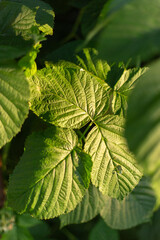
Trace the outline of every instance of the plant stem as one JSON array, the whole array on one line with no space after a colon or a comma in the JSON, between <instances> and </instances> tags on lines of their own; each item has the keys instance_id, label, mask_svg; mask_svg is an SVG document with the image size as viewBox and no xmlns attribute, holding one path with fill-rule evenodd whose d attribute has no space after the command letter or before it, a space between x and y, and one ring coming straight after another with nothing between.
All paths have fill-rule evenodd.
<instances>
[{"instance_id":1,"label":"plant stem","mask_svg":"<svg viewBox=\"0 0 160 240\"><path fill-rule=\"evenodd\" d=\"M88 131L92 125L93 123L94 122L90 122L90 123L84 131L79 139L80 142L82 139L85 140L85 135Z\"/></svg>"}]
</instances>

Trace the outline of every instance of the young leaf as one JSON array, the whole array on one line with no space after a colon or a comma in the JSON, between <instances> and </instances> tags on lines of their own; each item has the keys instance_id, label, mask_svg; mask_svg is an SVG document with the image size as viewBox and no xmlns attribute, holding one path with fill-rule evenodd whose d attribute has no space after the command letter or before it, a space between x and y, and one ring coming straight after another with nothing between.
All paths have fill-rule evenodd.
<instances>
[{"instance_id":1,"label":"young leaf","mask_svg":"<svg viewBox=\"0 0 160 240\"><path fill-rule=\"evenodd\" d=\"M21 213L24 212L29 212L31 215L41 219L53 218L60 215L68 212L74 209L81 200L85 193L85 191L89 186L91 169L92 165L91 158L77 147L78 142L78 138L73 130L52 127L42 132L35 133L28 138L26 145L26 149L20 161L14 171L12 177L11 175L8 191L8 203L12 208Z\"/></svg>"},{"instance_id":2,"label":"young leaf","mask_svg":"<svg viewBox=\"0 0 160 240\"><path fill-rule=\"evenodd\" d=\"M51 123L62 127L73 128L80 128L90 121L92 121L97 118L97 116L101 115L107 112L109 106L109 102L108 95L106 89L102 87L103 83L102 84L98 78L92 76L82 69L67 68L63 66L54 66L38 71L36 75L30 80L31 86L31 109L39 116L45 120Z\"/></svg>"},{"instance_id":3,"label":"young leaf","mask_svg":"<svg viewBox=\"0 0 160 240\"><path fill-rule=\"evenodd\" d=\"M19 132L22 125L24 121L27 116L29 108L28 104L29 96L29 85L23 73L17 66L13 64L14 65L5 66L5 67L1 65L0 70L0 148L6 143L9 141Z\"/></svg>"},{"instance_id":4,"label":"young leaf","mask_svg":"<svg viewBox=\"0 0 160 240\"><path fill-rule=\"evenodd\" d=\"M117 199L108 198L108 201L106 201L106 205L101 212L101 215L104 220L109 227L116 229L126 229L148 221L152 214L155 203L155 199L153 191L150 186L148 181L144 177L140 182L138 186L124 199L122 201L118 201Z\"/></svg>"},{"instance_id":5,"label":"young leaf","mask_svg":"<svg viewBox=\"0 0 160 240\"><path fill-rule=\"evenodd\" d=\"M67 214L63 215L60 216L61 226L62 227L71 224L83 223L88 221L92 219L99 214L101 209L103 208L106 198L105 196L101 194L97 188L92 185L91 184L88 190L87 190L82 200L77 206L74 210Z\"/></svg>"},{"instance_id":6,"label":"young leaf","mask_svg":"<svg viewBox=\"0 0 160 240\"><path fill-rule=\"evenodd\" d=\"M118 231L112 229L107 226L103 219L100 219L99 221L94 227L89 236L89 240L117 240L119 239Z\"/></svg>"},{"instance_id":7,"label":"young leaf","mask_svg":"<svg viewBox=\"0 0 160 240\"><path fill-rule=\"evenodd\" d=\"M129 151L124 137L123 138L124 128L124 119L117 116L111 115L107 115L101 118L100 118L95 121L95 126L89 133L86 140L85 146L85 150L92 158L93 164L91 176L92 183L99 188L102 193L114 198L123 199L138 183L142 175L142 173L133 156Z\"/></svg>"},{"instance_id":8,"label":"young leaf","mask_svg":"<svg viewBox=\"0 0 160 240\"><path fill-rule=\"evenodd\" d=\"M104 81L106 81L109 70L110 72L110 67L107 62L108 61L101 60L98 56L98 52L97 50L92 48L93 49L84 48L86 49L83 49L80 54L76 56L77 60L77 65L83 69L85 70Z\"/></svg>"},{"instance_id":9,"label":"young leaf","mask_svg":"<svg viewBox=\"0 0 160 240\"><path fill-rule=\"evenodd\" d=\"M156 55L160 52L159 46L160 36L160 30L159 26L160 24L159 12L160 4L159 0L153 0L151 6L149 0L129 0L125 1L120 1L122 5L119 9L119 1L113 1L118 10L112 16L108 18L108 4L104 7L107 9L106 13L106 17L103 21L105 26L104 29L99 38L99 43L98 50L100 51L100 55L108 61L112 63L116 61L128 61L131 57L134 63L141 62L150 58ZM102 11L105 12L105 10Z\"/></svg>"},{"instance_id":10,"label":"young leaf","mask_svg":"<svg viewBox=\"0 0 160 240\"><path fill-rule=\"evenodd\" d=\"M107 77L109 70L110 72L110 67L106 61L102 60L98 57L98 52L96 49L92 48L86 48L84 49L76 55L75 53L75 49L78 45L78 41L74 41L76 42L72 42L65 45L61 48L49 54L48 59L49 61L58 62L58 65L70 68L68 67L77 69L78 68L82 71L84 70L96 78L98 77L100 82L106 89L108 92L109 87L107 83ZM63 58L68 61L60 61L58 60L62 60L62 56ZM67 52L69 56L66 56ZM70 49L71 47L72 51Z\"/></svg>"},{"instance_id":11,"label":"young leaf","mask_svg":"<svg viewBox=\"0 0 160 240\"><path fill-rule=\"evenodd\" d=\"M134 87L135 83L139 78L139 77L143 75L143 74L146 70L146 68L133 68L135 69L124 70L123 73L120 78L114 86L113 88L112 99L112 110L114 114L116 114L118 113L123 115L124 116L126 115L128 95L129 95L131 91Z\"/></svg>"}]
</instances>

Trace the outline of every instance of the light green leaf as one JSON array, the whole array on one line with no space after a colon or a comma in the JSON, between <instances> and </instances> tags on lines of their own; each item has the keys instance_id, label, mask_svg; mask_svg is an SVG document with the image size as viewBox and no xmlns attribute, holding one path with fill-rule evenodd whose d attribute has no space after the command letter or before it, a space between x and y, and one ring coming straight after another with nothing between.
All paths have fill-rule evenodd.
<instances>
[{"instance_id":1,"label":"light green leaf","mask_svg":"<svg viewBox=\"0 0 160 240\"><path fill-rule=\"evenodd\" d=\"M91 158L77 147L78 142L78 138L73 130L52 127L42 132L35 133L28 138L26 145L26 149L20 161L14 171L10 179L8 191L8 205L20 213L25 212L29 212L31 215L41 219L44 218L46 219L55 217L73 210L80 201L85 193L85 191L89 186L91 169L92 165Z\"/></svg>"},{"instance_id":2,"label":"light green leaf","mask_svg":"<svg viewBox=\"0 0 160 240\"><path fill-rule=\"evenodd\" d=\"M127 105L128 96L133 88L134 88L135 82L142 76L145 71L146 73L147 68L132 68L134 69L124 70L123 73L120 78L114 86L113 88L112 99L112 110L114 114L118 114L117 113L121 114L125 116L128 104Z\"/></svg>"},{"instance_id":3,"label":"light green leaf","mask_svg":"<svg viewBox=\"0 0 160 240\"><path fill-rule=\"evenodd\" d=\"M104 16L105 8L103 11L103 21L100 22L103 26L103 30L99 38L98 50L100 51L100 55L110 63L122 61L127 62L131 58L135 64L149 59L159 54L160 50L159 46L160 36L160 20L159 16L160 0L153 0L151 5L149 0L130 0L128 1L113 1L115 4L114 8L118 10L108 17L109 8L107 3L105 7L106 9L106 19Z\"/></svg>"},{"instance_id":4,"label":"light green leaf","mask_svg":"<svg viewBox=\"0 0 160 240\"><path fill-rule=\"evenodd\" d=\"M53 31L53 27L54 13L49 5L39 0L35 0L34 2L31 0L14 0L10 1L4 1L0 3L0 33L6 35L6 34L10 35L14 32L17 35L22 35L25 39L34 38L33 34L39 34L38 29L46 34L51 34L52 36Z\"/></svg>"},{"instance_id":5,"label":"light green leaf","mask_svg":"<svg viewBox=\"0 0 160 240\"><path fill-rule=\"evenodd\" d=\"M93 164L91 176L92 183L99 188L102 193L114 198L123 199L138 183L142 175L142 173L133 156L129 151L127 146L126 141L123 135L124 133L124 119L117 116L111 115L107 115L102 118L95 120L95 126L89 133L86 140L85 146L85 150L92 158Z\"/></svg>"},{"instance_id":6,"label":"light green leaf","mask_svg":"<svg viewBox=\"0 0 160 240\"><path fill-rule=\"evenodd\" d=\"M150 221L149 220L153 212L153 210L155 203L155 199L153 191L150 186L148 181L144 177L140 182L138 186L124 199L122 201L118 201L117 199L108 198L108 201L106 201L106 205L101 212L101 215L104 220L109 227L116 229L125 229L133 227L144 222Z\"/></svg>"},{"instance_id":7,"label":"light green leaf","mask_svg":"<svg viewBox=\"0 0 160 240\"><path fill-rule=\"evenodd\" d=\"M142 164L146 173L149 174L153 174L155 170L160 167L160 82L159 78L160 74L160 61L159 61L152 65L150 70L146 73L138 83L132 93L129 99L128 108L128 112L126 126L126 135L130 149L134 152L137 158Z\"/></svg>"},{"instance_id":8,"label":"light green leaf","mask_svg":"<svg viewBox=\"0 0 160 240\"><path fill-rule=\"evenodd\" d=\"M77 206L74 210L67 214L63 215L60 216L61 226L62 227L71 224L83 223L88 221L92 219L100 213L100 211L103 207L104 206L106 197L100 193L98 189L92 185L91 184L88 190L87 190L82 200Z\"/></svg>"},{"instance_id":9,"label":"light green leaf","mask_svg":"<svg viewBox=\"0 0 160 240\"><path fill-rule=\"evenodd\" d=\"M49 60L55 62L56 59L57 61L59 66L63 66L67 68L73 68L78 69L78 67L81 71L85 71L90 74L94 77L99 79L99 80L103 86L108 92L109 88L109 87L107 83L107 78L109 70L110 72L110 67L107 62L108 61L101 60L98 55L98 51L96 49L92 48L85 48L77 54L75 54L75 49L80 41L77 41L66 44L62 48L58 49L50 54L49 55ZM68 61L59 61L58 63L58 60L62 60L63 58ZM68 54L70 56L65 56Z\"/></svg>"},{"instance_id":10,"label":"light green leaf","mask_svg":"<svg viewBox=\"0 0 160 240\"><path fill-rule=\"evenodd\" d=\"M118 231L112 229L108 227L104 221L102 220L104 219L100 219L98 223L94 226L92 231L91 232L89 236L89 240L117 240L119 239Z\"/></svg>"},{"instance_id":11,"label":"light green leaf","mask_svg":"<svg viewBox=\"0 0 160 240\"><path fill-rule=\"evenodd\" d=\"M62 127L66 127L79 128L83 126L90 121L92 121L97 118L97 116L101 115L107 112L109 105L109 100L106 88L103 87L104 82L97 78L89 74L82 69L67 68L63 66L54 66L38 71L36 75L30 80L31 86L31 109L39 116L45 120L51 123Z\"/></svg>"},{"instance_id":12,"label":"light green leaf","mask_svg":"<svg viewBox=\"0 0 160 240\"><path fill-rule=\"evenodd\" d=\"M110 67L107 62L108 61L101 60L98 55L98 51L95 49L91 48L91 49L86 48L84 49L79 53L80 54L76 56L77 60L77 65L83 69L85 70L104 81L108 80L107 79L108 72L110 71Z\"/></svg>"},{"instance_id":13,"label":"light green leaf","mask_svg":"<svg viewBox=\"0 0 160 240\"><path fill-rule=\"evenodd\" d=\"M4 240L21 240L19 239L28 240L34 240L33 238L27 229L22 227L17 226L16 225L13 229L3 234L1 239Z\"/></svg>"},{"instance_id":14,"label":"light green leaf","mask_svg":"<svg viewBox=\"0 0 160 240\"><path fill-rule=\"evenodd\" d=\"M29 107L28 105L29 95L29 85L22 71L14 65L6 66L5 67L1 65L0 70L0 148L6 143L9 141L19 132L24 121L27 116Z\"/></svg>"}]
</instances>

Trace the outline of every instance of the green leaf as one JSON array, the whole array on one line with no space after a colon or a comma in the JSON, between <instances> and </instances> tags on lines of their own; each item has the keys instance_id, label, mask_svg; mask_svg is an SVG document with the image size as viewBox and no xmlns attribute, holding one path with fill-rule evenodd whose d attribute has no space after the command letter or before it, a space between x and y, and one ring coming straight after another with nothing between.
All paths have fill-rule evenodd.
<instances>
[{"instance_id":1,"label":"green leaf","mask_svg":"<svg viewBox=\"0 0 160 240\"><path fill-rule=\"evenodd\" d=\"M104 219L100 219L98 223L94 226L92 231L91 232L89 236L89 240L117 240L119 239L119 236L117 231L110 228L109 228L103 220Z\"/></svg>"},{"instance_id":2,"label":"green leaf","mask_svg":"<svg viewBox=\"0 0 160 240\"><path fill-rule=\"evenodd\" d=\"M123 135L124 131L124 119L117 116L111 115L107 115L95 121L95 126L89 133L86 140L85 146L85 150L92 158L93 164L91 176L92 183L99 188L102 193L114 198L123 199L138 183L142 175L142 173L133 156L129 151L127 146L126 141Z\"/></svg>"},{"instance_id":3,"label":"green leaf","mask_svg":"<svg viewBox=\"0 0 160 240\"><path fill-rule=\"evenodd\" d=\"M60 61L61 60L65 61L76 62L76 50L81 43L82 45L82 40L76 40L74 41L69 42L65 44L64 44L58 48L52 51L48 54L47 55L45 58L46 61L51 61L52 63L56 63Z\"/></svg>"},{"instance_id":4,"label":"green leaf","mask_svg":"<svg viewBox=\"0 0 160 240\"><path fill-rule=\"evenodd\" d=\"M31 135L28 139L26 145L26 149L20 161L14 171L10 179L8 191L8 204L14 209L20 213L27 212L36 217L41 219L44 218L46 219L55 217L73 210L80 201L85 193L85 191L89 186L91 169L92 165L91 158L77 147L78 142L78 138L73 130L52 127L42 132L38 132Z\"/></svg>"},{"instance_id":5,"label":"green leaf","mask_svg":"<svg viewBox=\"0 0 160 240\"><path fill-rule=\"evenodd\" d=\"M150 186L148 181L144 177L140 182L138 186L124 199L122 201L118 201L117 199L108 198L108 201L106 201L106 205L101 212L101 215L104 220L109 227L116 229L125 229L133 227L144 222L147 222L151 216L153 212L153 210L155 203L155 199L153 191Z\"/></svg>"},{"instance_id":6,"label":"green leaf","mask_svg":"<svg viewBox=\"0 0 160 240\"><path fill-rule=\"evenodd\" d=\"M85 70L104 81L108 80L107 79L108 72L110 71L110 67L106 61L100 59L98 55L98 51L96 49L92 48L85 48L76 56L77 60L77 65L81 68Z\"/></svg>"},{"instance_id":7,"label":"green leaf","mask_svg":"<svg viewBox=\"0 0 160 240\"><path fill-rule=\"evenodd\" d=\"M81 24L82 32L84 37L86 37L87 34L94 28L98 21L99 16L103 7L106 2L106 0L99 0L97 5L97 0L91 0L88 4L85 9L85 12L84 12Z\"/></svg>"},{"instance_id":8,"label":"green leaf","mask_svg":"<svg viewBox=\"0 0 160 240\"><path fill-rule=\"evenodd\" d=\"M58 65L63 66L69 68L73 68L77 69L78 68L82 71L84 70L90 74L94 77L99 78L100 81L101 79L101 84L108 90L109 87L106 80L107 80L108 72L110 71L110 67L106 61L100 59L98 55L98 51L96 49L92 48L85 48L77 54L75 52L76 48L80 42L81 41L77 41L69 43L68 43L50 54L48 60L54 62L58 62L57 66ZM68 61L58 61L64 59ZM106 81L106 84L103 82Z\"/></svg>"},{"instance_id":9,"label":"green leaf","mask_svg":"<svg viewBox=\"0 0 160 240\"><path fill-rule=\"evenodd\" d=\"M13 0L11 1L4 1L0 3L0 33L5 35L7 34L11 35L13 32L17 35L21 35L26 39L30 38L34 38L33 35L35 34L39 34L38 30L42 31L45 35L48 34L52 35L53 33L53 27L54 13L49 5L39 0L35 0L34 2L31 0Z\"/></svg>"},{"instance_id":10,"label":"green leaf","mask_svg":"<svg viewBox=\"0 0 160 240\"><path fill-rule=\"evenodd\" d=\"M27 229L22 227L16 226L12 229L12 230L7 232L3 234L1 239L4 240L21 240L19 239L28 240L34 240L33 238Z\"/></svg>"},{"instance_id":11,"label":"green leaf","mask_svg":"<svg viewBox=\"0 0 160 240\"><path fill-rule=\"evenodd\" d=\"M33 227L41 223L42 221L38 219L34 218L28 214L23 214L21 215L17 215L17 220L16 218L17 225L22 227L29 228Z\"/></svg>"},{"instance_id":12,"label":"green leaf","mask_svg":"<svg viewBox=\"0 0 160 240\"><path fill-rule=\"evenodd\" d=\"M159 240L159 231L160 215L160 210L156 211L158 212L155 212L150 222L142 225L139 230L138 233L138 240Z\"/></svg>"},{"instance_id":13,"label":"green leaf","mask_svg":"<svg viewBox=\"0 0 160 240\"><path fill-rule=\"evenodd\" d=\"M25 41L22 37L14 35L8 36L1 36L1 33L0 35L0 61L3 61L12 60L16 58L20 57L24 55L30 50L33 43L32 41Z\"/></svg>"},{"instance_id":14,"label":"green leaf","mask_svg":"<svg viewBox=\"0 0 160 240\"><path fill-rule=\"evenodd\" d=\"M100 193L98 189L92 185L91 184L88 190L87 190L82 200L77 206L74 210L67 214L63 215L60 216L61 226L62 227L71 224L83 223L89 221L98 215L103 207L105 202L106 197Z\"/></svg>"},{"instance_id":15,"label":"green leaf","mask_svg":"<svg viewBox=\"0 0 160 240\"><path fill-rule=\"evenodd\" d=\"M23 73L16 65L4 66L1 65L0 70L0 148L6 143L9 141L19 132L24 121L27 116L29 107L28 105L29 95L29 85Z\"/></svg>"},{"instance_id":16,"label":"green leaf","mask_svg":"<svg viewBox=\"0 0 160 240\"><path fill-rule=\"evenodd\" d=\"M97 118L97 116L101 115L107 112L109 105L109 100L107 92L103 85L106 86L104 82L97 78L89 74L83 69L77 68L78 69L64 67L62 63L62 66L54 66L42 69L30 80L31 86L31 109L39 116L45 120L51 123L62 127L73 128L80 128L90 121L92 121Z\"/></svg>"},{"instance_id":17,"label":"green leaf","mask_svg":"<svg viewBox=\"0 0 160 240\"><path fill-rule=\"evenodd\" d=\"M126 135L130 149L134 152L137 158L141 163L143 165L144 169L147 174L153 174L155 170L160 167L160 83L159 79L160 71L160 61L159 61L152 65L150 70L146 73L138 83L132 93L129 99L128 108L127 120L126 125Z\"/></svg>"},{"instance_id":18,"label":"green leaf","mask_svg":"<svg viewBox=\"0 0 160 240\"><path fill-rule=\"evenodd\" d=\"M122 1L121 0L122 4L116 3L119 1L113 1L117 10L110 16L108 16L109 8L107 3L105 7L106 9L106 19L104 16L105 8L103 11L103 21L100 22L103 26L103 30L99 38L98 50L100 51L100 55L110 63L122 61L127 62L132 57L133 62L138 63L150 59L160 53L159 43L160 39L160 23L159 12L160 4L159 0L153 0L151 5L149 0L131 0L129 1Z\"/></svg>"},{"instance_id":19,"label":"green leaf","mask_svg":"<svg viewBox=\"0 0 160 240\"><path fill-rule=\"evenodd\" d=\"M82 8L86 6L90 0L69 0L69 5L70 5L77 8Z\"/></svg>"},{"instance_id":20,"label":"green leaf","mask_svg":"<svg viewBox=\"0 0 160 240\"><path fill-rule=\"evenodd\" d=\"M132 68L134 69L124 70L123 73L120 78L114 86L113 88L112 99L112 110L114 114L121 114L124 116L126 115L126 111L128 106L127 101L128 100L128 96L133 88L134 88L135 82L143 75L147 68Z\"/></svg>"}]
</instances>

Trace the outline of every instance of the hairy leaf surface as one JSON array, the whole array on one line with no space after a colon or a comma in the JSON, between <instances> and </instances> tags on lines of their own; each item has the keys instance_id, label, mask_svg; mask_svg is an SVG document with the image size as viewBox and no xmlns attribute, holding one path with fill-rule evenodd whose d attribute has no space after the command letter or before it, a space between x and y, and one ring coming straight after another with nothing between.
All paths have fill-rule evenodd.
<instances>
[{"instance_id":1,"label":"hairy leaf surface","mask_svg":"<svg viewBox=\"0 0 160 240\"><path fill-rule=\"evenodd\" d=\"M108 201L106 201L106 205L101 212L101 215L107 225L115 229L126 229L148 221L152 214L155 203L155 199L153 191L150 186L148 181L144 177L140 182L138 186L124 199L122 201L118 201L117 199L108 198Z\"/></svg>"},{"instance_id":2,"label":"hairy leaf surface","mask_svg":"<svg viewBox=\"0 0 160 240\"><path fill-rule=\"evenodd\" d=\"M90 185L89 189L87 189L85 194L82 200L77 206L74 210L67 214L63 215L60 216L61 226L62 227L71 224L83 223L89 221L99 214L105 203L106 196L102 195L97 188L92 185Z\"/></svg>"},{"instance_id":3,"label":"hairy leaf surface","mask_svg":"<svg viewBox=\"0 0 160 240\"><path fill-rule=\"evenodd\" d=\"M11 65L7 66L1 66L0 69L0 148L6 143L9 141L19 132L22 125L24 121L27 116L29 108L28 104L29 96L29 85L22 71L14 65Z\"/></svg>"},{"instance_id":4,"label":"hairy leaf surface","mask_svg":"<svg viewBox=\"0 0 160 240\"><path fill-rule=\"evenodd\" d=\"M114 198L123 199L138 183L142 175L142 173L133 156L129 151L124 137L123 135L124 131L124 119L117 116L107 115L102 118L95 120L95 126L89 133L86 140L85 147L86 152L91 155L93 163L91 178L92 182L95 186L99 188L102 193Z\"/></svg>"},{"instance_id":5,"label":"hairy leaf surface","mask_svg":"<svg viewBox=\"0 0 160 240\"><path fill-rule=\"evenodd\" d=\"M39 116L45 120L49 122L62 127L66 127L79 128L83 126L90 121L92 121L97 118L97 116L101 115L107 112L109 105L109 100L107 92L105 88L103 88L99 79L92 76L82 69L69 68L62 66L52 66L52 67L38 71L36 75L30 80L32 93L31 96L31 109Z\"/></svg>"},{"instance_id":6,"label":"hairy leaf surface","mask_svg":"<svg viewBox=\"0 0 160 240\"><path fill-rule=\"evenodd\" d=\"M86 190L89 186L92 163L89 155L83 152L77 147L78 141L77 136L73 130L52 127L42 132L35 133L28 138L25 151L19 163L15 169L10 179L8 194L8 202L11 207L20 213L24 212L28 212L33 216L40 218L53 218L61 214L66 213L74 209L81 200Z\"/></svg>"}]
</instances>

